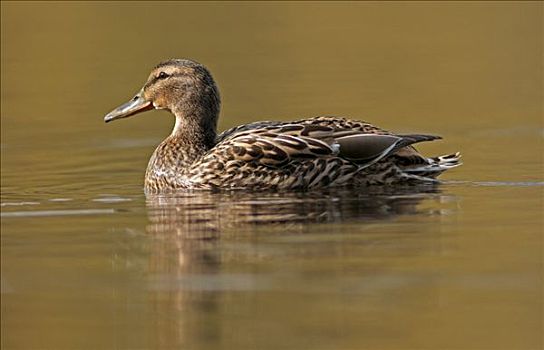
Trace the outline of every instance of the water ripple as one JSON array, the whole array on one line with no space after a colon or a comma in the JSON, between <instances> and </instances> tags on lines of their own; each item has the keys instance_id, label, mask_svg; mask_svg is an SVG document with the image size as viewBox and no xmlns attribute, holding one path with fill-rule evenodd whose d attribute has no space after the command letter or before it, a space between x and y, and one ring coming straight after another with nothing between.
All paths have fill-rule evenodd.
<instances>
[{"instance_id":1,"label":"water ripple","mask_svg":"<svg viewBox=\"0 0 544 350\"><path fill-rule=\"evenodd\" d=\"M544 186L544 181L443 181L444 184L460 184L476 186L488 186L493 187L498 186L521 187Z\"/></svg>"},{"instance_id":2,"label":"water ripple","mask_svg":"<svg viewBox=\"0 0 544 350\"><path fill-rule=\"evenodd\" d=\"M7 206L17 206L34 205L38 205L41 203L39 202L24 201L22 202L6 202L0 203L1 208L2 207Z\"/></svg>"},{"instance_id":3,"label":"water ripple","mask_svg":"<svg viewBox=\"0 0 544 350\"><path fill-rule=\"evenodd\" d=\"M22 211L4 212L0 213L0 217L6 218L7 217L42 217L59 216L82 215L112 214L115 213L115 209L75 209L73 210L54 210L32 211Z\"/></svg>"}]
</instances>

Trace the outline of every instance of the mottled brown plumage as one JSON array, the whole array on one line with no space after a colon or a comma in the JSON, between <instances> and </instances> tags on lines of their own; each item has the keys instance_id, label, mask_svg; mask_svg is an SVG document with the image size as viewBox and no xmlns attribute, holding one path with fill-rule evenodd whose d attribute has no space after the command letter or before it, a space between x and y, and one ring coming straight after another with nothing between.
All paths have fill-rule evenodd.
<instances>
[{"instance_id":1,"label":"mottled brown plumage","mask_svg":"<svg viewBox=\"0 0 544 350\"><path fill-rule=\"evenodd\" d=\"M149 162L145 177L145 191L155 193L187 188L304 189L332 186L358 186L424 182L432 182L445 170L460 165L458 153L434 158L427 158L418 153L412 145L418 142L435 140L440 137L427 135L396 135L365 122L332 116L324 116L288 122L262 121L231 128L217 136L216 129L220 106L219 92L211 75L205 67L193 61L176 59L163 62L154 68L142 90L130 101L106 115L105 122L126 117L151 109L166 109L175 115L176 121L173 131L155 150Z\"/></svg>"}]
</instances>

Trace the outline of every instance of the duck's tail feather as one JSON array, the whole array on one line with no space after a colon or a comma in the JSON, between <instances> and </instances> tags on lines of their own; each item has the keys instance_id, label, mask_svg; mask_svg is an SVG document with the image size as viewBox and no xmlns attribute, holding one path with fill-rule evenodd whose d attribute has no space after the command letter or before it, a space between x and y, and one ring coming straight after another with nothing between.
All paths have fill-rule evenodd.
<instances>
[{"instance_id":1,"label":"duck's tail feather","mask_svg":"<svg viewBox=\"0 0 544 350\"><path fill-rule=\"evenodd\" d=\"M431 158L427 158L428 163L412 167L407 167L403 169L404 173L421 177L427 177L434 178L438 176L443 172L452 168L462 165L462 162L460 161L461 155L459 151L455 153Z\"/></svg>"}]
</instances>

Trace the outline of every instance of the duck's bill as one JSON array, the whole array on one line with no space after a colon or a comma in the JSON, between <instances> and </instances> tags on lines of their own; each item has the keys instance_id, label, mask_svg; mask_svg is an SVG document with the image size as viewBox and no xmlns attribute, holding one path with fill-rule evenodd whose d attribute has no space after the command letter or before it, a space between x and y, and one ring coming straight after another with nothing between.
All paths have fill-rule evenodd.
<instances>
[{"instance_id":1,"label":"duck's bill","mask_svg":"<svg viewBox=\"0 0 544 350\"><path fill-rule=\"evenodd\" d=\"M140 91L133 99L122 105L118 107L109 113L103 118L106 123L117 119L126 118L145 111L150 110L154 108L152 103L144 99Z\"/></svg>"}]
</instances>

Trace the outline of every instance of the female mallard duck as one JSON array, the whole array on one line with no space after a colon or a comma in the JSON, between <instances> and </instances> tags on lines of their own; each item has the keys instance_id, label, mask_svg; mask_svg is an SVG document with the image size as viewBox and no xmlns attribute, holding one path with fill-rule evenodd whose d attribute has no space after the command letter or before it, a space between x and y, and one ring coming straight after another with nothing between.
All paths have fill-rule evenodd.
<instances>
[{"instance_id":1,"label":"female mallard duck","mask_svg":"<svg viewBox=\"0 0 544 350\"><path fill-rule=\"evenodd\" d=\"M441 137L426 135L396 135L365 122L330 116L324 116L289 122L261 121L232 128L217 136L216 128L220 107L220 99L218 89L209 71L202 65L190 60L172 59L161 63L154 68L144 86L133 99L117 108L105 116L105 122L127 117L152 109L167 109L177 117L172 133L157 147L150 159L145 176L145 191L149 193L191 188L305 189L332 186L360 186L380 184L395 184L419 182L434 182L436 177L447 169L460 165L458 153L432 158L427 158L418 153L412 145L418 142L435 140Z\"/></svg>"}]
</instances>

